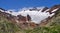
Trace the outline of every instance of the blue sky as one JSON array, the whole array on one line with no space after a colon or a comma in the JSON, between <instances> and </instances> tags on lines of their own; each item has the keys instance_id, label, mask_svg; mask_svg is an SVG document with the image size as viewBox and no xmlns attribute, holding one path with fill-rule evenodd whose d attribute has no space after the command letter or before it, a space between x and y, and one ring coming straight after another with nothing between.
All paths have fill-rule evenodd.
<instances>
[{"instance_id":1,"label":"blue sky","mask_svg":"<svg viewBox=\"0 0 60 33\"><path fill-rule=\"evenodd\" d=\"M19 9L25 7L36 7L45 6L50 7L57 4L60 4L60 0L0 0L0 7L6 9Z\"/></svg>"}]
</instances>

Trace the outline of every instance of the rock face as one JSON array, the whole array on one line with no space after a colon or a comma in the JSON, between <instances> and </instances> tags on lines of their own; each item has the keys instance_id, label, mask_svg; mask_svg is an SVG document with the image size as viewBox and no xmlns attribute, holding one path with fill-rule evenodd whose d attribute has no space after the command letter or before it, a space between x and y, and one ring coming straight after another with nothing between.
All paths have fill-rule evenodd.
<instances>
[{"instance_id":1,"label":"rock face","mask_svg":"<svg viewBox=\"0 0 60 33\"><path fill-rule=\"evenodd\" d=\"M56 5L52 7L51 7L49 11L50 13L51 14L53 13L51 12L55 9L59 9L60 7L60 5Z\"/></svg>"},{"instance_id":2,"label":"rock face","mask_svg":"<svg viewBox=\"0 0 60 33\"><path fill-rule=\"evenodd\" d=\"M17 16L19 21L23 21L26 22L26 17L22 16L23 15L19 15Z\"/></svg>"},{"instance_id":3,"label":"rock face","mask_svg":"<svg viewBox=\"0 0 60 33\"><path fill-rule=\"evenodd\" d=\"M56 5L52 7L51 8L45 7L41 9L41 8L33 8L33 9L28 9L28 11L24 10L24 12L27 12L25 14L22 11L19 15L15 16L9 13L5 12L6 10L4 10L4 9L0 8L0 16L2 16L5 17L7 20L12 21L13 23L18 23L18 25L22 28L22 27L29 27L30 25L31 27L35 27L40 25L46 25L48 22L52 18L52 16L54 16L55 15L55 13L57 10L60 10L60 5ZM34 21L32 21L33 19L34 18L34 20L37 20L37 16L39 20L41 18L41 16L44 16L45 15L46 16L45 14L49 15L44 19L40 21L42 23L36 24L36 23L34 23ZM41 11L42 14L41 15L39 14L39 15L37 15ZM34 14L35 11L37 14ZM33 14L33 16L31 14ZM51 16L50 14L52 14ZM30 12L28 13L28 12ZM31 12L33 12L31 13ZM46 13L44 14L44 13ZM28 14L26 15L26 14ZM36 16L34 17L34 16ZM31 17L32 16L32 17ZM33 17L33 18L32 18ZM44 17L43 18L44 18Z\"/></svg>"},{"instance_id":4,"label":"rock face","mask_svg":"<svg viewBox=\"0 0 60 33\"><path fill-rule=\"evenodd\" d=\"M27 20L30 21L31 21L31 18L28 14L27 16Z\"/></svg>"},{"instance_id":5,"label":"rock face","mask_svg":"<svg viewBox=\"0 0 60 33\"><path fill-rule=\"evenodd\" d=\"M43 12L48 9L50 8L46 7L41 11Z\"/></svg>"}]
</instances>

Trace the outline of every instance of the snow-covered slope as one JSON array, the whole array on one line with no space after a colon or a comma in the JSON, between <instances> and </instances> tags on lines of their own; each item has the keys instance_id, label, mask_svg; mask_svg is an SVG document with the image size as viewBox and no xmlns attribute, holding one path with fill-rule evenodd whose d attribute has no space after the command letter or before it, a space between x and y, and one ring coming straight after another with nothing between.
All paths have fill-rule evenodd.
<instances>
[{"instance_id":1,"label":"snow-covered slope","mask_svg":"<svg viewBox=\"0 0 60 33\"><path fill-rule=\"evenodd\" d=\"M20 15L25 16L30 15L32 22L37 23L37 24L41 22L43 20L49 17L49 16L52 17L55 13L50 14L50 13L46 11L49 11L49 9L48 9L43 12L40 12L45 8L43 7L37 7L35 8L23 8L21 11L15 12L12 10L4 11L7 13L9 13L15 16ZM53 12L57 10L56 8L55 10L51 11ZM37 11L38 10L40 11ZM12 12L11 13L11 11L12 11Z\"/></svg>"},{"instance_id":2,"label":"snow-covered slope","mask_svg":"<svg viewBox=\"0 0 60 33\"><path fill-rule=\"evenodd\" d=\"M14 16L21 15L26 17L28 14L31 18L32 22L36 23L37 24L41 22L43 20L49 17L52 17L55 13L50 14L50 13L46 11L48 11L51 9L48 9L43 12L41 11L46 7L30 7L28 8L24 8L21 10L17 12L13 11L15 10L10 10L4 11L4 12L14 15ZM54 11L58 10L58 7L57 9L52 10L52 12L56 12ZM2 10L2 12L3 12L3 11Z\"/></svg>"},{"instance_id":3,"label":"snow-covered slope","mask_svg":"<svg viewBox=\"0 0 60 33\"><path fill-rule=\"evenodd\" d=\"M21 11L20 14L24 16L30 15L31 18L34 23L39 23L43 20L49 17L49 16L52 17L55 13L50 14L49 12L45 12L49 10L48 9L44 12L41 12L41 10L39 11L32 10L32 11L27 10L25 11ZM56 9L54 10L52 11L54 11L58 10Z\"/></svg>"}]
</instances>

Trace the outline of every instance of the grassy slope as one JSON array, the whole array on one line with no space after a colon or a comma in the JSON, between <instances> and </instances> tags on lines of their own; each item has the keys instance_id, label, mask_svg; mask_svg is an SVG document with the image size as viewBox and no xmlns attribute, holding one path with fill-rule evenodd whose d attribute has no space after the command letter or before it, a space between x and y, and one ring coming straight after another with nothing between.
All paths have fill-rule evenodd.
<instances>
[{"instance_id":1,"label":"grassy slope","mask_svg":"<svg viewBox=\"0 0 60 33\"><path fill-rule=\"evenodd\" d=\"M5 18L1 16L0 17L0 33L14 33L20 30L18 26L15 24L14 24L10 21L9 21Z\"/></svg>"},{"instance_id":2,"label":"grassy slope","mask_svg":"<svg viewBox=\"0 0 60 33\"><path fill-rule=\"evenodd\" d=\"M19 28L20 27L16 24L11 23L11 21L9 21L5 18L0 16L0 33L60 33L60 12L59 11L55 14L57 15L53 17L45 27L38 27L31 30L31 29L24 30ZM58 12L59 12L59 13L58 14Z\"/></svg>"}]
</instances>

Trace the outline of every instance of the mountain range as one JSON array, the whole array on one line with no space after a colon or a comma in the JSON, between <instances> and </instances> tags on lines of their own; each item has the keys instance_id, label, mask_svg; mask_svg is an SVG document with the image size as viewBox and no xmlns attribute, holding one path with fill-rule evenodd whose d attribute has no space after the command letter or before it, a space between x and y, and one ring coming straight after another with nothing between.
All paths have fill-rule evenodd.
<instances>
[{"instance_id":1,"label":"mountain range","mask_svg":"<svg viewBox=\"0 0 60 33\"><path fill-rule=\"evenodd\" d=\"M12 10L6 10L2 8L0 8L0 17L2 17L6 18L7 20L12 22L13 23L19 24L17 25L20 26L21 28L25 27L24 28L30 27L28 26L35 28L37 26L42 26L43 24L43 26L49 23L49 19L50 20L55 16L56 16L57 13L60 9L60 5L55 5L50 8L46 7L34 7L24 8L19 11L16 12ZM0 19L1 19L2 18L0 18Z\"/></svg>"}]
</instances>

